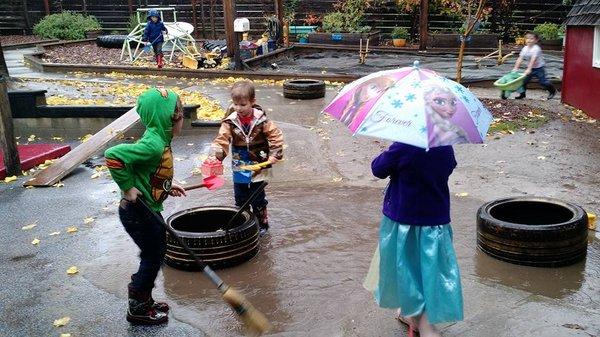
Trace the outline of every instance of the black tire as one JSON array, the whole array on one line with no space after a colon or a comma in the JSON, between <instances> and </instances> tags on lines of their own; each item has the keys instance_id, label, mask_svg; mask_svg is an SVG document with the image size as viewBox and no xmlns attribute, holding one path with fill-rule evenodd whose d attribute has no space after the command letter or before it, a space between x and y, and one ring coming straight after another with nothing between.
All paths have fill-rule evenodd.
<instances>
[{"instance_id":1,"label":"black tire","mask_svg":"<svg viewBox=\"0 0 600 337\"><path fill-rule=\"evenodd\" d=\"M296 80L289 80L284 82L283 87L283 93L285 98L296 99L314 99L321 98L325 96L326 87L324 81L319 80L303 79Z\"/></svg>"},{"instance_id":2,"label":"black tire","mask_svg":"<svg viewBox=\"0 0 600 337\"><path fill-rule=\"evenodd\" d=\"M96 38L96 43L98 47L107 48L115 48L113 49L121 48L127 37L127 35L104 35ZM138 43L133 41L129 43L132 48L135 48Z\"/></svg>"},{"instance_id":3,"label":"black tire","mask_svg":"<svg viewBox=\"0 0 600 337\"><path fill-rule=\"evenodd\" d=\"M579 206L555 199L539 197L520 197L496 200L485 204L477 211L477 240L478 248L492 257L508 262L516 264L541 267L557 267L570 265L585 259L587 251L588 233L586 212Z\"/></svg>"},{"instance_id":4,"label":"black tire","mask_svg":"<svg viewBox=\"0 0 600 337\"><path fill-rule=\"evenodd\" d=\"M243 212L229 230L225 231L223 228L238 209L234 207L216 206L209 207L198 207L178 212L167 218L167 224L177 235L181 237L188 246L199 258L208 264L211 268L216 269L231 267L247 261L256 255L259 249L259 226L255 215L249 211ZM194 261L171 235L167 232L167 250L165 258L166 264L175 268L185 270L196 270L200 269Z\"/></svg>"}]
</instances>

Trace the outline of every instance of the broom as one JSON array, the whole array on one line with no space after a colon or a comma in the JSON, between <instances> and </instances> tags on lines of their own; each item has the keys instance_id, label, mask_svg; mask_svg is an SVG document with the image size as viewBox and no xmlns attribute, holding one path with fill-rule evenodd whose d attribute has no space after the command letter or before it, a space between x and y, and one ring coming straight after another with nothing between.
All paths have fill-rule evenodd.
<instances>
[{"instance_id":1,"label":"broom","mask_svg":"<svg viewBox=\"0 0 600 337\"><path fill-rule=\"evenodd\" d=\"M140 198L138 198L139 203L149 212L156 221L162 224L170 235L176 239L181 246L195 261L202 271L218 289L221 293L223 299L237 314L246 327L248 333L256 335L261 335L271 329L271 325L265 316L248 302L243 295L236 290L225 283L206 263L199 259L187 245L165 222L159 215L155 212Z\"/></svg>"}]
</instances>

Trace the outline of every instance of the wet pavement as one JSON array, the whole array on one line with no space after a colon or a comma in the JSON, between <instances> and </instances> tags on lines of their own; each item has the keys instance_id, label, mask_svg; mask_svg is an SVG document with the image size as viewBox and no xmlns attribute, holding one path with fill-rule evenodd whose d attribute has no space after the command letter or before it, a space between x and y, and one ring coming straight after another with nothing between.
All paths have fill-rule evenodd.
<instances>
[{"instance_id":1,"label":"wet pavement","mask_svg":"<svg viewBox=\"0 0 600 337\"><path fill-rule=\"evenodd\" d=\"M285 161L275 166L273 179L267 189L272 230L262 241L260 254L245 264L218 272L226 282L241 290L256 307L267 315L274 325L273 336L406 336L406 330L393 319L393 311L379 309L362 285L376 244L384 182L371 177L369 163L387 144L368 138L353 138L341 125L318 112L335 93L331 88L326 99L301 101L283 99L278 86L259 86L258 101L281 127L286 140ZM125 321L126 285L137 264L136 248L120 225L116 212L117 186L105 177L90 179L94 171L84 165L64 180L65 187L25 189L20 187L25 178L9 184L0 183L0 208L4 219L0 231L0 284L0 336L55 336L68 332L75 336L240 336L243 332L233 313L221 300L216 290L202 275L164 267L157 281L156 299L166 299L173 307L168 326L149 328L132 327ZM485 145L462 145L455 148L459 164L450 182L455 243L462 276L465 304L465 321L441 326L444 336L478 337L515 336L600 336L600 233L590 232L587 261L566 268L546 269L518 266L495 260L476 250L475 211L485 202L496 198L523 195L550 196L578 203L589 211L600 214L600 141L598 125L557 119L531 133L520 132L492 139ZM204 129L174 141L176 180L192 183L195 178L190 174L216 130ZM197 205L233 205L231 183L217 191L192 190L187 198L166 200L164 216ZM200 82L196 89L226 104L229 98L223 87ZM556 101L538 102L542 92L531 91L529 103L563 113L568 110ZM53 320L69 315L72 321L63 328L52 327ZM486 89L473 90L481 97L495 97L497 92ZM76 265L80 273L70 277L65 270ZM37 221L37 226L27 232L20 227ZM65 233L67 226L78 226L77 233ZM35 238L42 240L37 247L29 243ZM86 217L95 217L91 224L83 224ZM467 197L454 196L466 191Z\"/></svg>"}]
</instances>

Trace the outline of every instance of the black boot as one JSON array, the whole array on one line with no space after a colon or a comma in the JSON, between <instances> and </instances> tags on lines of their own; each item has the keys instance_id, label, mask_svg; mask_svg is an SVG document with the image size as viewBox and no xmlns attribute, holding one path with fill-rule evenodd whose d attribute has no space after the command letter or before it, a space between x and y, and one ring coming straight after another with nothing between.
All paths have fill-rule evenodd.
<instances>
[{"instance_id":1,"label":"black boot","mask_svg":"<svg viewBox=\"0 0 600 337\"><path fill-rule=\"evenodd\" d=\"M139 291L129 286L128 293L129 291L129 305L127 313L127 321L133 324L144 325L156 325L166 323L168 320L168 315L153 308L153 303L151 298L151 294L149 291L145 292Z\"/></svg>"},{"instance_id":2,"label":"black boot","mask_svg":"<svg viewBox=\"0 0 600 337\"><path fill-rule=\"evenodd\" d=\"M170 309L169 305L167 303L163 302L157 302L155 301L150 292L150 299L151 307L156 310L164 313L168 313ZM132 274L131 279L133 282L134 275L133 276Z\"/></svg>"},{"instance_id":3,"label":"black boot","mask_svg":"<svg viewBox=\"0 0 600 337\"><path fill-rule=\"evenodd\" d=\"M517 99L522 99L526 98L526 94L527 93L523 92L518 96L514 98Z\"/></svg>"},{"instance_id":4,"label":"black boot","mask_svg":"<svg viewBox=\"0 0 600 337\"><path fill-rule=\"evenodd\" d=\"M501 96L500 96L502 100L506 100L507 98L505 94L505 91L501 91Z\"/></svg>"},{"instance_id":5,"label":"black boot","mask_svg":"<svg viewBox=\"0 0 600 337\"><path fill-rule=\"evenodd\" d=\"M266 206L262 208L257 208L255 211L255 216L256 214L259 224L259 234L261 237L267 234L268 228L269 230L268 218L268 214Z\"/></svg>"},{"instance_id":6,"label":"black boot","mask_svg":"<svg viewBox=\"0 0 600 337\"><path fill-rule=\"evenodd\" d=\"M552 84L551 84L546 87L549 93L547 97L548 101L549 100L555 97L556 91L556 90Z\"/></svg>"}]
</instances>

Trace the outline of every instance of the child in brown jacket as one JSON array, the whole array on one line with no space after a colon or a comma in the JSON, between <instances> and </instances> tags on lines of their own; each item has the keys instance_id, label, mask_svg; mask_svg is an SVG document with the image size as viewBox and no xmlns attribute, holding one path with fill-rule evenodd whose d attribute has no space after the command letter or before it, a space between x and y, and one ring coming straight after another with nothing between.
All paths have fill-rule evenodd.
<instances>
[{"instance_id":1,"label":"child in brown jacket","mask_svg":"<svg viewBox=\"0 0 600 337\"><path fill-rule=\"evenodd\" d=\"M256 164L269 161L272 165L283 158L283 136L281 130L268 118L260 106L256 105L255 89L253 83L249 81L239 81L234 84L231 91L231 96L233 103L229 109L229 114L223 120L218 135L214 140L211 147L215 155L206 160L217 159L221 161L226 157L231 144L231 151L235 201L237 206L241 206L259 186L261 181L266 180L270 176L269 168L256 171L242 170L241 166ZM269 228L266 195L263 190L252 203L252 209L259 221L261 236L265 234Z\"/></svg>"}]
</instances>

